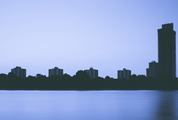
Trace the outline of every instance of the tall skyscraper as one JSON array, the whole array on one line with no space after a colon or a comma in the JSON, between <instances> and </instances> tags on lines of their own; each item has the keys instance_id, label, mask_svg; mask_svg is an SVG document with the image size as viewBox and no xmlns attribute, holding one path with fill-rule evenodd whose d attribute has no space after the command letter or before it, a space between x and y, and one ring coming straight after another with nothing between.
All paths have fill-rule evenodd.
<instances>
[{"instance_id":1,"label":"tall skyscraper","mask_svg":"<svg viewBox=\"0 0 178 120\"><path fill-rule=\"evenodd\" d=\"M173 27L173 23L168 23L170 24L166 24L162 25L162 28L158 29L158 55L159 77L160 80L172 80L176 78L176 32L175 32Z\"/></svg>"}]
</instances>

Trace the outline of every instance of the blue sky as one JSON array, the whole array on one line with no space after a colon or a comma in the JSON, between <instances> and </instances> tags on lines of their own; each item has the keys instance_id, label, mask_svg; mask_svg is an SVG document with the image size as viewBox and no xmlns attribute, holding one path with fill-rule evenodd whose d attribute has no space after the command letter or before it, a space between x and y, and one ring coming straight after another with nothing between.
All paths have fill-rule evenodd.
<instances>
[{"instance_id":1,"label":"blue sky","mask_svg":"<svg viewBox=\"0 0 178 120\"><path fill-rule=\"evenodd\" d=\"M8 73L10 69L16 66L21 66L27 69L27 75L34 75L37 73L47 74L49 68L56 66L64 69L64 72L74 75L77 70L92 67L99 69L99 75L104 77L104 76L108 75L112 77L116 77L117 70L124 68L132 69L132 73L139 74L145 74L145 70L148 66L148 63L153 60L157 60L157 29L161 27L161 24L173 22L174 24L174 29L177 30L178 26L178 17L177 13L178 9L178 0L98 0L0 0L0 41L1 45L0 50L0 73Z\"/></svg>"}]
</instances>

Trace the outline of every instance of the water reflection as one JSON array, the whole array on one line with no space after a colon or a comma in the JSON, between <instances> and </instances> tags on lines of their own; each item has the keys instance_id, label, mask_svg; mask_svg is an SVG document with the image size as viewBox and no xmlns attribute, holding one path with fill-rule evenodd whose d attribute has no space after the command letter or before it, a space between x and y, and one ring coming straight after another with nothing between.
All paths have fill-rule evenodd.
<instances>
[{"instance_id":1,"label":"water reflection","mask_svg":"<svg viewBox=\"0 0 178 120\"><path fill-rule=\"evenodd\" d=\"M178 111L178 106L177 108L176 100L178 100L178 91L0 91L0 120L45 120L178 120L178 117L176 111Z\"/></svg>"},{"instance_id":2,"label":"water reflection","mask_svg":"<svg viewBox=\"0 0 178 120\"><path fill-rule=\"evenodd\" d=\"M158 104L158 107L156 115L156 120L176 120L176 92L172 91L162 91L164 92L160 92Z\"/></svg>"}]
</instances>

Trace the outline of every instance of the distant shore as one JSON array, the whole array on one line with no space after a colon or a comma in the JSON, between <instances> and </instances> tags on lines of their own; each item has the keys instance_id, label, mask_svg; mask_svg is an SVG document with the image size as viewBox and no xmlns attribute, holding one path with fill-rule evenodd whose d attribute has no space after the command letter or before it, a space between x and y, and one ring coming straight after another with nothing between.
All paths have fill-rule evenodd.
<instances>
[{"instance_id":1,"label":"distant shore","mask_svg":"<svg viewBox=\"0 0 178 120\"><path fill-rule=\"evenodd\" d=\"M55 90L53 91L60 90L84 90L88 91L91 90L178 90L178 81L176 80L169 81L165 81L145 80L82 80L45 80L41 79L39 80L0 80L0 90Z\"/></svg>"}]
</instances>

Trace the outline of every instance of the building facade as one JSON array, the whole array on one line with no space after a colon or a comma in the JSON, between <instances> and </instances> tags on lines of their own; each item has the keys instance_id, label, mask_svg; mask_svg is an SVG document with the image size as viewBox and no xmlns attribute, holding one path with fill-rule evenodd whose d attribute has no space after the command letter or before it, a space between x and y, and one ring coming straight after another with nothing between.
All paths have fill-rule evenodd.
<instances>
[{"instance_id":1,"label":"building facade","mask_svg":"<svg viewBox=\"0 0 178 120\"><path fill-rule=\"evenodd\" d=\"M117 73L117 78L121 80L127 80L131 78L131 70L128 70L124 68L123 70L118 70Z\"/></svg>"},{"instance_id":2,"label":"building facade","mask_svg":"<svg viewBox=\"0 0 178 120\"><path fill-rule=\"evenodd\" d=\"M59 69L58 67L53 67L55 68L49 69L48 74L49 77L59 77L63 75L63 69Z\"/></svg>"},{"instance_id":3,"label":"building facade","mask_svg":"<svg viewBox=\"0 0 178 120\"><path fill-rule=\"evenodd\" d=\"M88 70L84 70L84 72L88 75L90 79L94 79L98 78L98 70L91 68Z\"/></svg>"},{"instance_id":4,"label":"building facade","mask_svg":"<svg viewBox=\"0 0 178 120\"><path fill-rule=\"evenodd\" d=\"M159 73L159 79L162 80L172 80L176 78L176 32L174 31L173 24L171 23L167 24L162 25L162 28L158 29L158 57Z\"/></svg>"},{"instance_id":5,"label":"building facade","mask_svg":"<svg viewBox=\"0 0 178 120\"><path fill-rule=\"evenodd\" d=\"M149 63L149 68L146 69L146 73L148 78L156 80L158 79L158 63L154 61L153 61Z\"/></svg>"},{"instance_id":6,"label":"building facade","mask_svg":"<svg viewBox=\"0 0 178 120\"><path fill-rule=\"evenodd\" d=\"M16 77L21 78L21 79L26 78L26 69L24 69L20 67L16 66L18 67L16 67L10 70L12 71L10 72L11 74L12 75Z\"/></svg>"}]
</instances>

